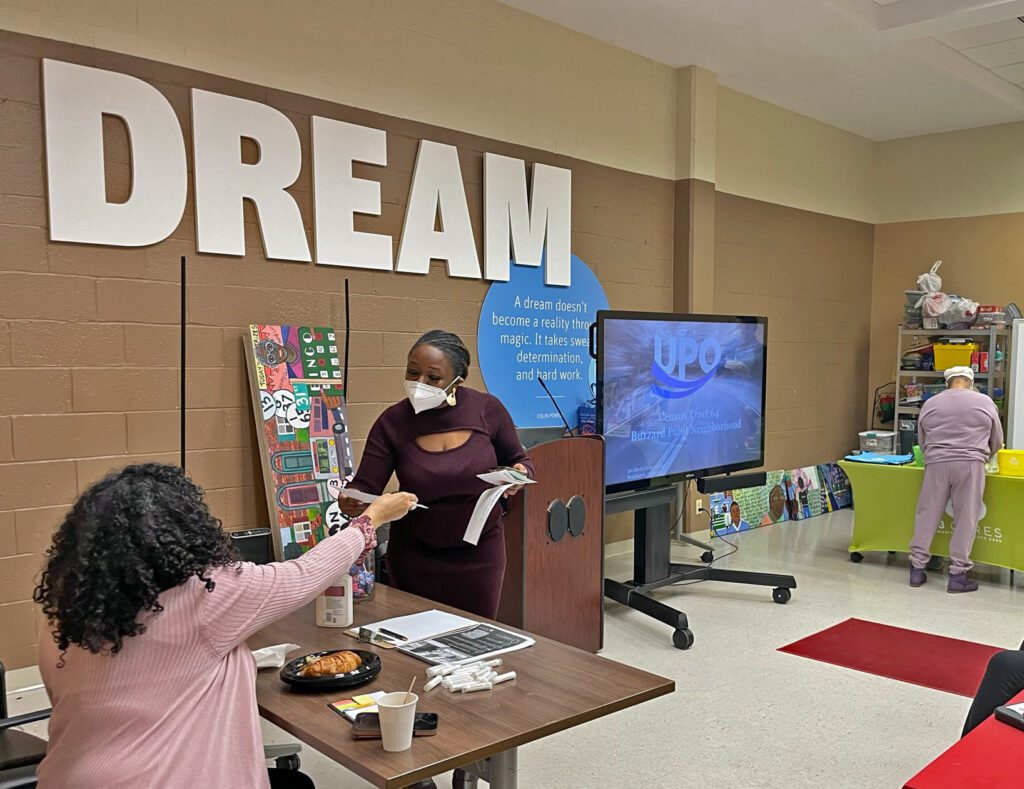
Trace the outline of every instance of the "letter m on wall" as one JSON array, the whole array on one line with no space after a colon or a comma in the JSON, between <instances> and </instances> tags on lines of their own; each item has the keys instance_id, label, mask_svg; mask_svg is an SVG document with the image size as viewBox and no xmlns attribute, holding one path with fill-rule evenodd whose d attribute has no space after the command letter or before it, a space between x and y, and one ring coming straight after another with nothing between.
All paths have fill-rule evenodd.
<instances>
[{"instance_id":1,"label":"letter m on wall","mask_svg":"<svg viewBox=\"0 0 1024 789\"><path fill-rule=\"evenodd\" d=\"M529 197L527 193L526 166L524 160L488 153L484 154L484 210L485 278L489 280L509 281L510 259L519 265L539 266L545 258L545 284L569 286L571 262L571 170L534 163Z\"/></svg>"}]
</instances>

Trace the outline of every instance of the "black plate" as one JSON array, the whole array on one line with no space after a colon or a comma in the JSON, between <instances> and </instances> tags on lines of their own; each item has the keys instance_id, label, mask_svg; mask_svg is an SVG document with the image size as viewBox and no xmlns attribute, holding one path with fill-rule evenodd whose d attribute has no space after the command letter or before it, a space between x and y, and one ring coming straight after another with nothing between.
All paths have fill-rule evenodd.
<instances>
[{"instance_id":1,"label":"black plate","mask_svg":"<svg viewBox=\"0 0 1024 789\"><path fill-rule=\"evenodd\" d=\"M296 690L315 691L329 691L359 687L369 682L379 674L381 669L381 661L377 654L359 649L345 650L337 649L310 653L286 663L280 671L280 679ZM362 664L356 671L319 677L305 677L300 672L307 662L341 651L351 651L362 659Z\"/></svg>"}]
</instances>

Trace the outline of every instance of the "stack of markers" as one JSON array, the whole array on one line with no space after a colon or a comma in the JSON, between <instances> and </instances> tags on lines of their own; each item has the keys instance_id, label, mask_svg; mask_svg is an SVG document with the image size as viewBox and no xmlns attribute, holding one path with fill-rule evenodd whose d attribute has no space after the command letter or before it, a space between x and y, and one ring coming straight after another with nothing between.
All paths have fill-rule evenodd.
<instances>
[{"instance_id":1,"label":"stack of markers","mask_svg":"<svg viewBox=\"0 0 1024 789\"><path fill-rule=\"evenodd\" d=\"M492 689L496 685L516 678L516 673L512 671L500 675L492 669L502 664L502 659L494 659L487 661L478 661L466 664L444 664L432 666L425 671L429 679L424 687L424 691L429 691L440 685L452 693L467 693Z\"/></svg>"}]
</instances>

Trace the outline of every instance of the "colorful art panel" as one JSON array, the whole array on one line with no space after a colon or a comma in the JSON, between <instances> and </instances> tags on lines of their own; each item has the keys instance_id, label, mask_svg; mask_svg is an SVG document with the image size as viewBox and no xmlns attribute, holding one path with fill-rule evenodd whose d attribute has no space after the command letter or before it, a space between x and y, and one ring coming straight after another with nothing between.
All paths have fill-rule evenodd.
<instances>
[{"instance_id":1,"label":"colorful art panel","mask_svg":"<svg viewBox=\"0 0 1024 789\"><path fill-rule=\"evenodd\" d=\"M338 333L331 327L250 325L247 341L247 357L271 522L277 556L286 560L300 555L347 523L336 503L337 487L353 478L354 465L343 386L343 371L339 360ZM373 582L365 577L366 568L353 568L357 599Z\"/></svg>"},{"instance_id":2,"label":"colorful art panel","mask_svg":"<svg viewBox=\"0 0 1024 789\"><path fill-rule=\"evenodd\" d=\"M822 507L819 478L816 467L811 467L794 468L783 473L783 486L787 494L787 511L791 520L802 520L816 517L822 513Z\"/></svg>"},{"instance_id":3,"label":"colorful art panel","mask_svg":"<svg viewBox=\"0 0 1024 789\"><path fill-rule=\"evenodd\" d=\"M710 495L708 503L712 518L712 528L715 534L724 535L785 521L808 519L852 505L851 489L845 474L836 463L767 472L766 484L761 487L736 490Z\"/></svg>"},{"instance_id":4,"label":"colorful art panel","mask_svg":"<svg viewBox=\"0 0 1024 789\"><path fill-rule=\"evenodd\" d=\"M829 512L853 506L852 493L849 481L844 471L835 463L817 465L818 474L821 484L821 492L820 499L823 512Z\"/></svg>"},{"instance_id":5,"label":"colorful art panel","mask_svg":"<svg viewBox=\"0 0 1024 789\"><path fill-rule=\"evenodd\" d=\"M791 519L785 489L784 475L791 472L775 471L768 472L766 484L760 487L740 489L712 495L709 499L712 516L712 527L716 534L729 534L773 524Z\"/></svg>"}]
</instances>

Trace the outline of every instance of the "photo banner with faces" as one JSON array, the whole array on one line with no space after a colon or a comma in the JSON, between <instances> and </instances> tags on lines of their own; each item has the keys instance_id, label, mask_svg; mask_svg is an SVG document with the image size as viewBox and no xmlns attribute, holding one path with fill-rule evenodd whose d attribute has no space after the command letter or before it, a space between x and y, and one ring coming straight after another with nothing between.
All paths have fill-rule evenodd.
<instances>
[{"instance_id":1,"label":"photo banner with faces","mask_svg":"<svg viewBox=\"0 0 1024 789\"><path fill-rule=\"evenodd\" d=\"M717 535L725 535L786 521L806 520L839 509L852 506L852 497L845 473L834 463L768 472L765 485L713 494L709 498L708 504L712 517L712 530Z\"/></svg>"},{"instance_id":2,"label":"photo banner with faces","mask_svg":"<svg viewBox=\"0 0 1024 789\"><path fill-rule=\"evenodd\" d=\"M341 359L344 351L342 334L330 327L278 325L251 325L245 341L247 361L275 554L279 560L297 557L348 523L336 503L338 489L354 477L354 461L349 431ZM353 596L357 601L372 591L373 567L353 566Z\"/></svg>"}]
</instances>

